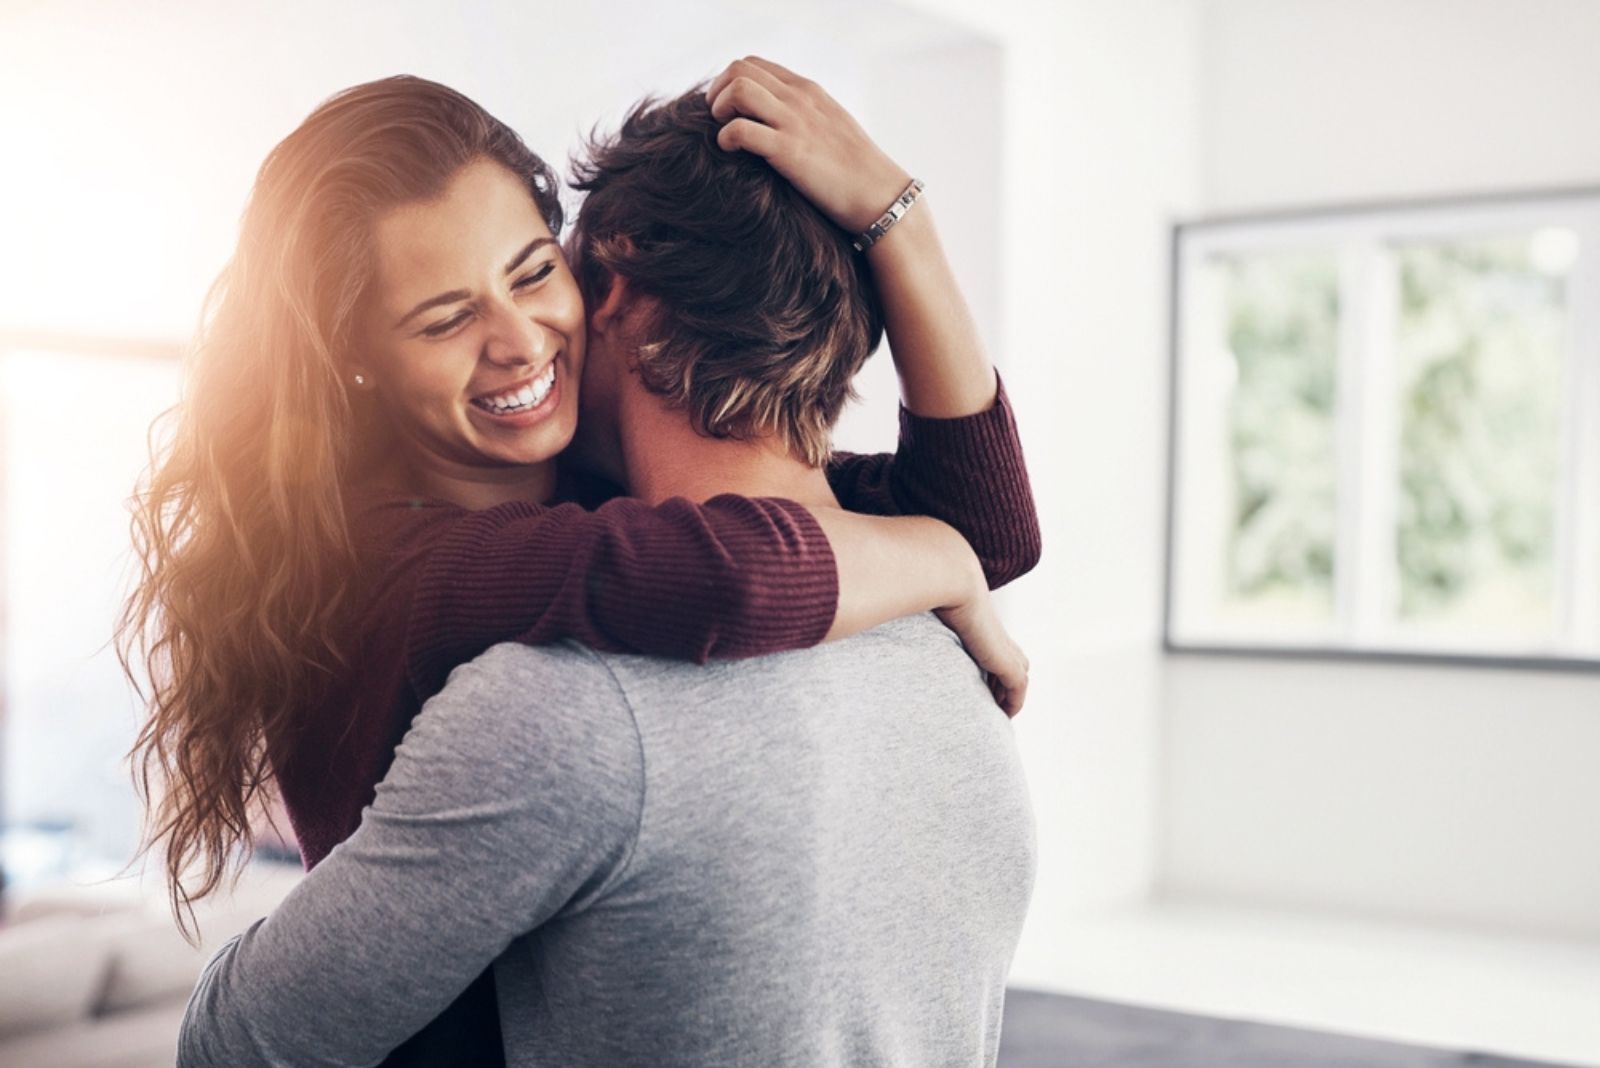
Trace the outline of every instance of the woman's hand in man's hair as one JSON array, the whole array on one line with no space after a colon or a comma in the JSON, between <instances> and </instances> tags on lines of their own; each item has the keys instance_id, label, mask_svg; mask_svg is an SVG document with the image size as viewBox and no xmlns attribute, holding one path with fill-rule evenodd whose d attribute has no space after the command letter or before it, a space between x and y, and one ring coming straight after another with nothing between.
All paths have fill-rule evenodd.
<instances>
[{"instance_id":1,"label":"woman's hand in man's hair","mask_svg":"<svg viewBox=\"0 0 1600 1068\"><path fill-rule=\"evenodd\" d=\"M906 188L911 176L876 145L856 120L819 85L769 60L751 56L733 62L712 80L706 93L714 117L723 124L717 140L723 149L748 151L763 158L836 224L853 236L867 229Z\"/></svg>"}]
</instances>

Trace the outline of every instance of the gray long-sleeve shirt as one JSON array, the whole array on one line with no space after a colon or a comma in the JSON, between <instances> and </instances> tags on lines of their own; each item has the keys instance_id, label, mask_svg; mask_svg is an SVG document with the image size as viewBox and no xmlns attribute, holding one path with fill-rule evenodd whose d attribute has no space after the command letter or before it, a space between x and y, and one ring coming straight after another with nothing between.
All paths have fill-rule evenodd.
<instances>
[{"instance_id":1,"label":"gray long-sleeve shirt","mask_svg":"<svg viewBox=\"0 0 1600 1068\"><path fill-rule=\"evenodd\" d=\"M497 646L458 670L416 720L359 831L317 867L275 912L219 951L196 987L182 1031L180 1065L372 1065L439 1012L491 961L495 964L508 1064L520 1066L895 1065L918 1066L994 1064L1005 980L1032 887L1033 823L1012 733L958 642L930 616L919 616L813 650L705 667L559 647Z\"/></svg>"}]
</instances>

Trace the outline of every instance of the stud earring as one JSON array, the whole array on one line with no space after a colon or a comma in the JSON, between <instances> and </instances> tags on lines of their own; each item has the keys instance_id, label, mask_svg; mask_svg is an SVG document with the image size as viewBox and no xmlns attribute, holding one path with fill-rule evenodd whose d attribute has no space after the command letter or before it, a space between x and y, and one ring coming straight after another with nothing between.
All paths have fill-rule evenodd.
<instances>
[{"instance_id":1,"label":"stud earring","mask_svg":"<svg viewBox=\"0 0 1600 1068\"><path fill-rule=\"evenodd\" d=\"M358 386L364 386L366 381L364 376L360 374L354 375L354 383Z\"/></svg>"}]
</instances>

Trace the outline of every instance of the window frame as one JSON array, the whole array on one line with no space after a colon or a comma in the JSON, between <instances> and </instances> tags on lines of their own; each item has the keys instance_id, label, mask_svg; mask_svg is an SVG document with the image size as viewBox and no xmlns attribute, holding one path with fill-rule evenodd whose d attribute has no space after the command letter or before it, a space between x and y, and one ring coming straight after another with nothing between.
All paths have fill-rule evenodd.
<instances>
[{"instance_id":1,"label":"window frame","mask_svg":"<svg viewBox=\"0 0 1600 1068\"><path fill-rule=\"evenodd\" d=\"M1168 432L1162 646L1167 653L1374 661L1600 672L1600 185L1368 202L1215 216L1174 223L1170 237ZM1378 285L1384 265L1393 263L1383 248L1398 241L1549 225L1577 230L1582 250L1569 278L1570 344L1565 358L1561 460L1554 520L1554 643L1543 649L1502 640L1408 639L1395 632L1388 607L1392 568L1367 564L1377 553L1393 554L1393 493L1372 491L1395 480L1398 440L1392 370L1393 287ZM1195 493L1193 449L1184 446L1206 424L1191 395L1201 392L1191 348L1195 317L1186 302L1195 288L1196 269L1211 253L1237 251L1301 250L1321 246L1339 257L1338 383L1334 422L1336 476L1334 602L1330 624L1267 641L1256 629L1223 627L1183 605L1186 558L1202 555L1183 527L1185 494ZM1385 433L1362 432L1377 424Z\"/></svg>"}]
</instances>

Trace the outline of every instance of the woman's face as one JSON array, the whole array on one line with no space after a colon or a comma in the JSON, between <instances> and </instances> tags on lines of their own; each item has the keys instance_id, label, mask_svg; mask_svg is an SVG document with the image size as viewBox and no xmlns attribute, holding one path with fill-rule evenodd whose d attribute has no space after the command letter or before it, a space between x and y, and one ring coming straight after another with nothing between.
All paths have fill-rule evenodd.
<instances>
[{"instance_id":1,"label":"woman's face","mask_svg":"<svg viewBox=\"0 0 1600 1068\"><path fill-rule=\"evenodd\" d=\"M576 428L578 387L584 354L585 326L581 294L558 245L525 185L504 165L482 159L460 169L439 199L405 205L380 217L375 228L376 280L363 315L363 345L352 368L384 406L406 445L409 460L423 466L426 478L510 484L529 477L528 467L550 460L568 444Z\"/></svg>"}]
</instances>

